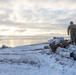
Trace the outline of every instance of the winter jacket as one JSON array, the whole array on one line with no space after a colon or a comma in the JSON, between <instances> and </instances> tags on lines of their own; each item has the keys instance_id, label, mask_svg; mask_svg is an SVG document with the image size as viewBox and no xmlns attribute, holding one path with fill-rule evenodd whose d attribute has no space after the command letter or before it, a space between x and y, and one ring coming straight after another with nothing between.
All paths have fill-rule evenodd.
<instances>
[{"instance_id":1,"label":"winter jacket","mask_svg":"<svg viewBox=\"0 0 76 75\"><path fill-rule=\"evenodd\" d=\"M69 35L69 33L72 34L72 33L76 33L76 25L72 24L68 26L68 35ZM69 32L69 31L71 31Z\"/></svg>"}]
</instances>

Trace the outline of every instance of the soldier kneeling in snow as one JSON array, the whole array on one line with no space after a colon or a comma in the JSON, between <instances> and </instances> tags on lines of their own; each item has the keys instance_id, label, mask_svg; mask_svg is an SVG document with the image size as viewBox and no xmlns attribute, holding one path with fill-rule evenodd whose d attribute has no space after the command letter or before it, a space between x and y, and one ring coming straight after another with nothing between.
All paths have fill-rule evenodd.
<instances>
[{"instance_id":1,"label":"soldier kneeling in snow","mask_svg":"<svg viewBox=\"0 0 76 75\"><path fill-rule=\"evenodd\" d=\"M53 52L55 53L57 48L57 44L56 46L55 43L54 39L50 39L52 40L49 40L49 45Z\"/></svg>"},{"instance_id":2,"label":"soldier kneeling in snow","mask_svg":"<svg viewBox=\"0 0 76 75\"><path fill-rule=\"evenodd\" d=\"M76 50L72 51L68 51L67 47L68 49L69 45L70 47L71 41L66 40L65 41L63 37L61 37L55 40L53 39L49 40L49 45L50 47L53 52L58 54L62 56L69 57L73 57L74 60L76 60Z\"/></svg>"},{"instance_id":3,"label":"soldier kneeling in snow","mask_svg":"<svg viewBox=\"0 0 76 75\"><path fill-rule=\"evenodd\" d=\"M65 47L69 46L70 42L63 39L65 38L61 37L60 38L54 39L49 40L49 45L53 52L55 53L57 48L59 47L63 48L67 48Z\"/></svg>"}]
</instances>

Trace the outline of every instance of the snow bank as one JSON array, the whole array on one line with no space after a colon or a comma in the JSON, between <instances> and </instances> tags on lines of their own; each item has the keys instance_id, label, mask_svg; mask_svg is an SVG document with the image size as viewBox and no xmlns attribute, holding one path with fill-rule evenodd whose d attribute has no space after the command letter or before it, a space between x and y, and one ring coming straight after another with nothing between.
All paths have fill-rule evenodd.
<instances>
[{"instance_id":1,"label":"snow bank","mask_svg":"<svg viewBox=\"0 0 76 75\"><path fill-rule=\"evenodd\" d=\"M12 48L0 49L0 75L75 75L76 73L76 61L73 60L73 58L67 57L62 55L62 52L61 54L55 53L51 53L53 52L49 49L45 49L44 46L48 46L48 44L40 44L36 45L22 46ZM63 51L67 50L67 52L70 52L76 49L76 46L71 45L71 46L66 49L58 48L59 52L61 50L65 50Z\"/></svg>"}]
</instances>

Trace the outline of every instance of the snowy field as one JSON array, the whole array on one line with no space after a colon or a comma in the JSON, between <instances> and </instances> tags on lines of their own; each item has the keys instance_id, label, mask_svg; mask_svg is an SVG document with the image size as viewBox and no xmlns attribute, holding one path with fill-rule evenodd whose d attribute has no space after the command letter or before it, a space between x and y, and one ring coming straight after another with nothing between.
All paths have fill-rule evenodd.
<instances>
[{"instance_id":1,"label":"snowy field","mask_svg":"<svg viewBox=\"0 0 76 75\"><path fill-rule=\"evenodd\" d=\"M52 53L51 50L52 49L44 49L44 46L48 46L48 44L38 44L34 45L29 45L16 47L12 48L0 49L0 75L76 75L76 61L73 60L75 59L68 57L57 54ZM69 49L68 47L68 51L71 50L75 50L76 48L76 47L72 46Z\"/></svg>"}]
</instances>

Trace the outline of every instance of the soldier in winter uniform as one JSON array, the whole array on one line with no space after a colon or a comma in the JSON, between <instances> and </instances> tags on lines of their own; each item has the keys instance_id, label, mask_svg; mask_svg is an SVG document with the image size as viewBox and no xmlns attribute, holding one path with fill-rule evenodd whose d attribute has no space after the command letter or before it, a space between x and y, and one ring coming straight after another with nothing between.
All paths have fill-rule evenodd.
<instances>
[{"instance_id":1,"label":"soldier in winter uniform","mask_svg":"<svg viewBox=\"0 0 76 75\"><path fill-rule=\"evenodd\" d=\"M76 25L71 21L69 26L68 27L68 36L70 32L70 36L72 43L72 44L76 44Z\"/></svg>"}]
</instances>

